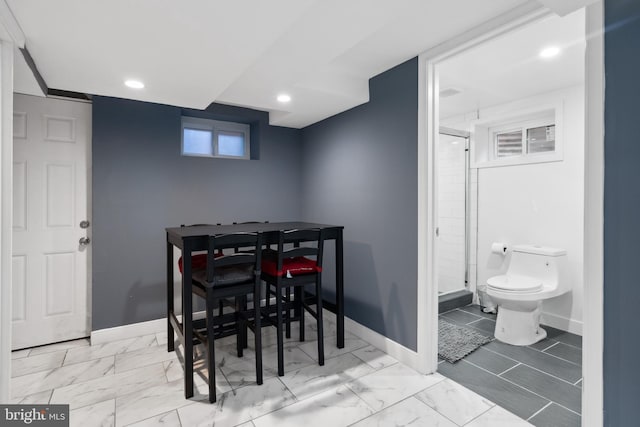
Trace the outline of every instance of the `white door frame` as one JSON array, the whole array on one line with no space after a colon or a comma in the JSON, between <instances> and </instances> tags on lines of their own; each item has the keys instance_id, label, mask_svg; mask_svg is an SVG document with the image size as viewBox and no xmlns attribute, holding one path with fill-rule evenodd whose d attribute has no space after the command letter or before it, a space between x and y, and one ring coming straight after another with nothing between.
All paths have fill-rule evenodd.
<instances>
[{"instance_id":1,"label":"white door frame","mask_svg":"<svg viewBox=\"0 0 640 427\"><path fill-rule=\"evenodd\" d=\"M587 7L586 20L587 46L586 52L585 101L585 170L584 265L583 345L583 371L582 426L603 426L604 397L603 393L604 313L603 307L604 275L603 259L604 235L604 93L605 81L604 58L604 0L600 0Z\"/></svg>"},{"instance_id":2,"label":"white door frame","mask_svg":"<svg viewBox=\"0 0 640 427\"><path fill-rule=\"evenodd\" d=\"M12 254L13 172L13 93L14 53L16 48L25 48L25 36L6 3L2 0L0 4L0 402L8 402L10 397L11 359L12 307Z\"/></svg>"},{"instance_id":3,"label":"white door frame","mask_svg":"<svg viewBox=\"0 0 640 427\"><path fill-rule=\"evenodd\" d=\"M12 234L13 190L13 76L14 42L0 39L0 194L0 335L0 402L8 402L10 395L11 359L12 309Z\"/></svg>"},{"instance_id":4,"label":"white door frame","mask_svg":"<svg viewBox=\"0 0 640 427\"><path fill-rule=\"evenodd\" d=\"M436 64L465 50L550 14L549 10L535 5L525 4L424 53L419 56L418 159L418 316L417 332L418 369L424 373L437 371L437 345L438 299L436 273L437 248L435 232L437 211L435 161L436 143L439 130L438 79ZM585 209L584 312L590 314L584 318L582 426L601 426L603 421L603 249L604 151L604 109L603 0L599 0L587 7L586 20L587 45L586 54L586 90Z\"/></svg>"}]
</instances>

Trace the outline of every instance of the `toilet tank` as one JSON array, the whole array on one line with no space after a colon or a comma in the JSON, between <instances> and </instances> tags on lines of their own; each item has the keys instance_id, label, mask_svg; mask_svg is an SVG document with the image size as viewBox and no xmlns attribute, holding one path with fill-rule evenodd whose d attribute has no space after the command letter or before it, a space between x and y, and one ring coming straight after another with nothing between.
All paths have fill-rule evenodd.
<instances>
[{"instance_id":1,"label":"toilet tank","mask_svg":"<svg viewBox=\"0 0 640 427\"><path fill-rule=\"evenodd\" d=\"M545 287L557 287L557 290L563 290L568 287L568 281L565 274L566 270L566 250L557 248L532 245L518 245L513 247L511 258L507 272L508 275L532 277L541 280Z\"/></svg>"}]
</instances>

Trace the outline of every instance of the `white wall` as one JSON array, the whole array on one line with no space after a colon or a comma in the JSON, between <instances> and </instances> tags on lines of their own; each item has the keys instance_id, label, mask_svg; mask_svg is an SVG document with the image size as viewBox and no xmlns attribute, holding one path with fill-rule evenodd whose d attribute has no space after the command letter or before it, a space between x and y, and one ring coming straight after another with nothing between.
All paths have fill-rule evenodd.
<instances>
[{"instance_id":1,"label":"white wall","mask_svg":"<svg viewBox=\"0 0 640 427\"><path fill-rule=\"evenodd\" d=\"M570 88L499 106L480 110L479 115L480 120L490 120L492 116L503 116L505 112L547 104L562 98L563 106L563 128L564 154L563 161L510 166L478 168L478 211L477 284L484 284L488 278L505 272L511 255L503 257L490 253L491 242L505 242L512 246L516 244L533 244L563 248L567 249L568 277L571 283L572 292L543 303L543 323L578 334L582 334L583 304L583 273L584 175L584 86L576 86ZM442 121L445 126L472 131L470 124L451 119Z\"/></svg>"}]
</instances>

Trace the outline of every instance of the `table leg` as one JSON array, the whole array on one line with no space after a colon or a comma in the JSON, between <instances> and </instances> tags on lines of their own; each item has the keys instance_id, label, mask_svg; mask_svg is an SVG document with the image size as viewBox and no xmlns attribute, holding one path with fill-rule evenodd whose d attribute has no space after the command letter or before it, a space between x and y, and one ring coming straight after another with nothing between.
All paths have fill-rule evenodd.
<instances>
[{"instance_id":1,"label":"table leg","mask_svg":"<svg viewBox=\"0 0 640 427\"><path fill-rule=\"evenodd\" d=\"M335 245L336 267L336 299L337 333L337 348L344 348L344 281L343 258L343 230L339 228L337 235Z\"/></svg>"},{"instance_id":2,"label":"table leg","mask_svg":"<svg viewBox=\"0 0 640 427\"><path fill-rule=\"evenodd\" d=\"M183 309L182 312L182 323L184 342L184 384L185 398L193 397L194 393L193 376L193 333L192 316L193 312L192 307L192 283L191 279L192 275L191 255L192 249L187 240L183 243L182 257L183 263L182 286L183 291L182 298Z\"/></svg>"},{"instance_id":3,"label":"table leg","mask_svg":"<svg viewBox=\"0 0 640 427\"><path fill-rule=\"evenodd\" d=\"M174 342L175 340L173 327L171 321L171 316L174 312L174 294L173 271L173 245L169 242L167 234L166 252L167 294L167 348L168 352L174 351Z\"/></svg>"}]
</instances>

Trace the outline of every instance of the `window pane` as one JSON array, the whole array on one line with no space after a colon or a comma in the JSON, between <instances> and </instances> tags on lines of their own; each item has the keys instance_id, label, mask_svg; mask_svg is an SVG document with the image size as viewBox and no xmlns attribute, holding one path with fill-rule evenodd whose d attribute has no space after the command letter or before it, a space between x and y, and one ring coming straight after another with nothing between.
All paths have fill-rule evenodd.
<instances>
[{"instance_id":1,"label":"window pane","mask_svg":"<svg viewBox=\"0 0 640 427\"><path fill-rule=\"evenodd\" d=\"M213 156L212 131L195 129L184 128L183 133L183 154L188 155L209 156Z\"/></svg>"},{"instance_id":2,"label":"window pane","mask_svg":"<svg viewBox=\"0 0 640 427\"><path fill-rule=\"evenodd\" d=\"M243 132L220 131L218 134L218 154L222 156L230 156L241 157L245 156L245 136Z\"/></svg>"},{"instance_id":3,"label":"window pane","mask_svg":"<svg viewBox=\"0 0 640 427\"><path fill-rule=\"evenodd\" d=\"M545 126L527 129L527 149L528 153L554 152L555 148L555 125L551 125Z\"/></svg>"},{"instance_id":4,"label":"window pane","mask_svg":"<svg viewBox=\"0 0 640 427\"><path fill-rule=\"evenodd\" d=\"M506 157L520 155L522 154L522 131L518 130L509 132L499 133L495 135L496 151L496 157Z\"/></svg>"}]
</instances>

